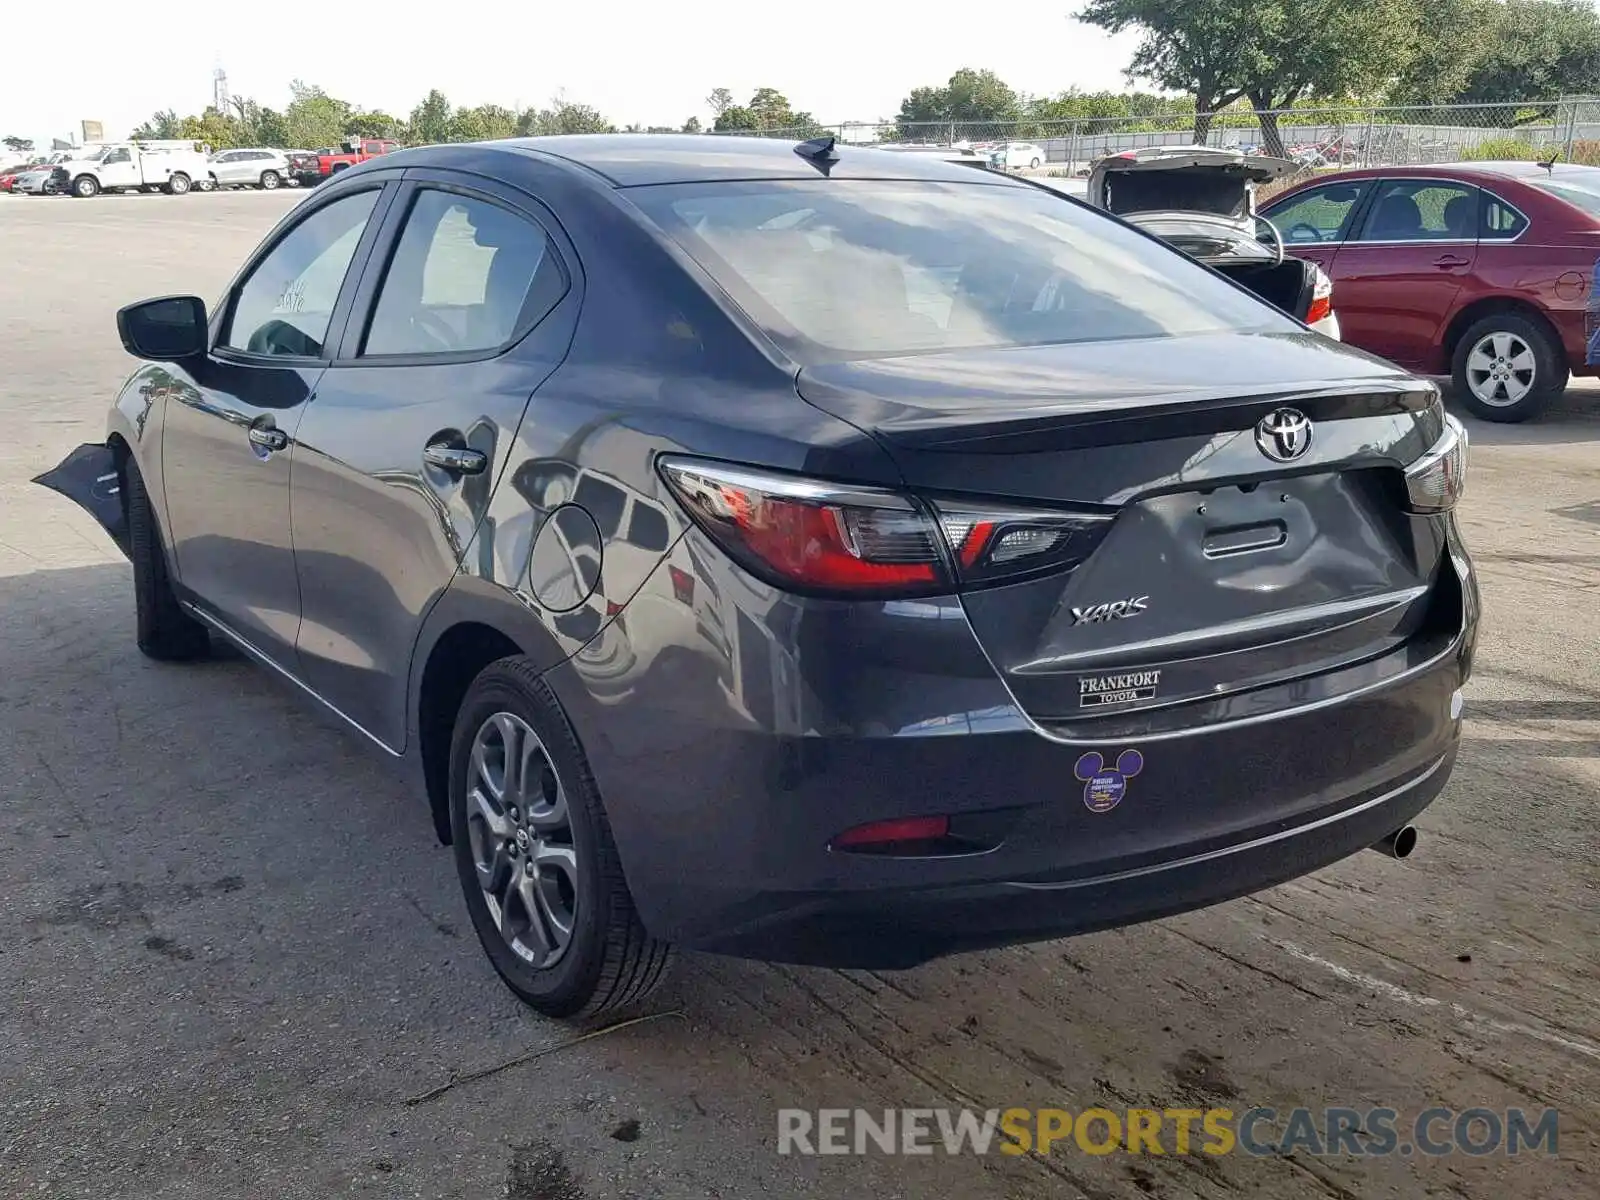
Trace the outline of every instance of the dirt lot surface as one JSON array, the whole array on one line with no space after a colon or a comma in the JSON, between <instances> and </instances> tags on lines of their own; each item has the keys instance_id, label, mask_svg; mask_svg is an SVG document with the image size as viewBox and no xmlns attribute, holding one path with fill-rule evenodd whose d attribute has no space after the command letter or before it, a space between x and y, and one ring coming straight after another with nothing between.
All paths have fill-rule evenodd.
<instances>
[{"instance_id":1,"label":"dirt lot surface","mask_svg":"<svg viewBox=\"0 0 1600 1200\"><path fill-rule=\"evenodd\" d=\"M129 568L86 515L26 481L79 443L101 438L105 408L131 364L114 337L117 305L168 291L216 295L295 193L0 200L0 327L6 331L0 398L0 840L0 1197L450 1197L581 1200L609 1197L1295 1197L1600 1197L1600 390L1581 384L1546 421L1526 429L1476 426L1465 521L1488 607L1459 767L1405 864L1369 853L1253 898L1127 931L954 959L904 974L842 973L690 957L651 1021L570 1045L573 1031L530 1014L500 986L472 937L447 853L434 843L425 809L349 736L309 713L263 673L237 659L184 667L151 664L134 650ZM1095 1156L1065 1145L1049 1156L779 1157L778 1108L862 1107L1393 1107L1405 1122L1428 1107L1560 1109L1560 1156Z\"/></svg>"}]
</instances>

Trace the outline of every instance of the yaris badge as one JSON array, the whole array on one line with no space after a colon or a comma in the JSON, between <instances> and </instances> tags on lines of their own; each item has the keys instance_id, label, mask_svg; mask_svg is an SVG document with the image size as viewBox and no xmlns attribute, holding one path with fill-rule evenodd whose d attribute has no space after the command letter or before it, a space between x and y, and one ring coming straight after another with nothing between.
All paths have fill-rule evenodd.
<instances>
[{"instance_id":1,"label":"yaris badge","mask_svg":"<svg viewBox=\"0 0 1600 1200\"><path fill-rule=\"evenodd\" d=\"M1312 438L1312 424L1305 414L1294 408L1279 408L1267 414L1256 426L1255 439L1257 446L1265 456L1277 462L1289 462L1300 458L1308 451Z\"/></svg>"}]
</instances>

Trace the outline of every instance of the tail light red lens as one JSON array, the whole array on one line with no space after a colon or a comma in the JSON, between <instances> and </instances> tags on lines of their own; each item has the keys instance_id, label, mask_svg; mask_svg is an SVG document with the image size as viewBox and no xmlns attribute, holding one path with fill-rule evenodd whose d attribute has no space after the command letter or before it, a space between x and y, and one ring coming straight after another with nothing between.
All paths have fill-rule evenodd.
<instances>
[{"instance_id":1,"label":"tail light red lens","mask_svg":"<svg viewBox=\"0 0 1600 1200\"><path fill-rule=\"evenodd\" d=\"M663 476L692 519L734 560L760 578L787 589L820 594L859 596L901 596L949 594L962 588L1072 568L1093 552L1114 517L1114 511L993 509L956 500L915 498L887 489L832 484L774 472L697 460L666 458L659 464Z\"/></svg>"},{"instance_id":2,"label":"tail light red lens","mask_svg":"<svg viewBox=\"0 0 1600 1200\"><path fill-rule=\"evenodd\" d=\"M691 517L739 564L766 581L791 589L825 593L913 595L951 590L952 583L934 524L911 500L886 489L842 487L753 469L687 460L662 460L662 474Z\"/></svg>"},{"instance_id":3,"label":"tail light red lens","mask_svg":"<svg viewBox=\"0 0 1600 1200\"><path fill-rule=\"evenodd\" d=\"M1305 321L1306 325L1313 325L1329 317L1333 312L1333 288L1332 281L1321 268L1313 265L1314 275L1314 287L1313 296Z\"/></svg>"}]
</instances>

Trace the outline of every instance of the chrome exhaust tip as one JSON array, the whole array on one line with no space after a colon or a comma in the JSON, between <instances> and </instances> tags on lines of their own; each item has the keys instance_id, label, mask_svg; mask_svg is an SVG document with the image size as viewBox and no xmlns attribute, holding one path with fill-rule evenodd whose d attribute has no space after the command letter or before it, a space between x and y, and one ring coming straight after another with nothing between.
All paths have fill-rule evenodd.
<instances>
[{"instance_id":1,"label":"chrome exhaust tip","mask_svg":"<svg viewBox=\"0 0 1600 1200\"><path fill-rule=\"evenodd\" d=\"M1411 825L1405 825L1369 848L1395 859L1404 859L1410 856L1416 846L1419 835L1417 829Z\"/></svg>"}]
</instances>

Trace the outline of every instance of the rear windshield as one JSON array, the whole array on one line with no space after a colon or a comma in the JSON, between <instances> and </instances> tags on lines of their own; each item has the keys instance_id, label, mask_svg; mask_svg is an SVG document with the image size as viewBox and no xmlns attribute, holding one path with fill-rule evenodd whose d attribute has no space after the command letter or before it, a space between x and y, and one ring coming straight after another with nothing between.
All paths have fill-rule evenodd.
<instances>
[{"instance_id":1,"label":"rear windshield","mask_svg":"<svg viewBox=\"0 0 1600 1200\"><path fill-rule=\"evenodd\" d=\"M1296 330L1298 326L1180 254L1073 201L1028 187L820 180L673 185L629 189L628 196L681 244L772 338L801 363L980 347L1005 347L1233 332Z\"/></svg>"},{"instance_id":2,"label":"rear windshield","mask_svg":"<svg viewBox=\"0 0 1600 1200\"><path fill-rule=\"evenodd\" d=\"M1569 176L1557 180L1522 177L1521 182L1554 195L1577 207L1592 216L1600 217L1600 181L1585 178L1579 179Z\"/></svg>"}]
</instances>

